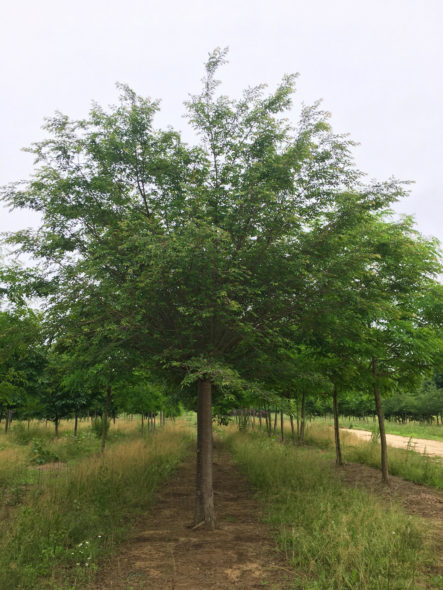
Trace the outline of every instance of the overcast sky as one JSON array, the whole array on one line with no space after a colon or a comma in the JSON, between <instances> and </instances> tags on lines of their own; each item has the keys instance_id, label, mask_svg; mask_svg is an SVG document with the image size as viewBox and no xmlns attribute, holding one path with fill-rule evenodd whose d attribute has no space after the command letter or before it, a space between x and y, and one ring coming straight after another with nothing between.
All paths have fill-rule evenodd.
<instances>
[{"instance_id":1,"label":"overcast sky","mask_svg":"<svg viewBox=\"0 0 443 590\"><path fill-rule=\"evenodd\" d=\"M183 101L199 88L207 53L218 46L230 48L229 63L220 74L225 94L238 95L244 87L264 82L273 87L285 73L300 72L296 101L309 104L322 97L324 108L332 113L332 125L337 132L347 132L361 145L355 149L356 164L372 178L385 179L391 176L415 181L411 196L399 205L397 210L414 215L420 232L443 239L442 188L443 156L443 0L74 0L18 0L3 3L0 14L0 72L3 89L0 98L1 137L0 185L29 176L33 158L20 149L43 137L42 120L59 110L74 118L87 115L92 99L104 105L117 102L116 81L127 83L140 94L162 99L162 110L157 123L185 129ZM0 208L0 231L15 230L37 223L32 212L9 213Z\"/></svg>"}]
</instances>

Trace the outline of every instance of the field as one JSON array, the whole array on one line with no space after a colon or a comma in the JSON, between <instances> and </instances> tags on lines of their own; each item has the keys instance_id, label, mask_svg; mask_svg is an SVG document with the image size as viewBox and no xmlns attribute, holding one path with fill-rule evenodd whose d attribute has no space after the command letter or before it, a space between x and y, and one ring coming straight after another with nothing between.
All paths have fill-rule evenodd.
<instances>
[{"instance_id":1,"label":"field","mask_svg":"<svg viewBox=\"0 0 443 590\"><path fill-rule=\"evenodd\" d=\"M111 427L106 453L100 454L100 443L88 421L80 423L77 438L73 434L72 422L62 423L58 440L45 424L15 425L7 436L0 435L1 524L0 529L0 589L9 590L145 588L156 571L155 589L171 588L171 550L174 558L174 584L187 579L188 588L206 588L201 565L206 561L216 588L267 587L277 589L327 590L331 589L394 590L443 587L438 557L438 533L442 528L441 497L438 492L421 492L422 502L414 500L415 484L393 484L397 499L380 494L380 486L370 486L370 468L335 470L330 441L330 428L316 424L307 429L306 438L310 445L300 448L278 442L259 432L240 432L233 426L216 429L215 487L218 528L214 533L186 528L192 517L195 469L192 453L194 435L193 414L152 432L141 432L139 419L121 418ZM344 438L345 459L370 463L368 446L352 440L352 435ZM436 506L436 511L421 510L420 506ZM423 456L417 455L417 463L426 464ZM126 556L123 561L114 559L122 552ZM179 462L183 465L172 483ZM111 573L103 582L103 572Z\"/></svg>"},{"instance_id":2,"label":"field","mask_svg":"<svg viewBox=\"0 0 443 590\"><path fill-rule=\"evenodd\" d=\"M155 489L173 470L189 449L191 437L185 423L172 424L158 432L141 435L138 422L124 419L117 421L109 436L109 445L103 456L99 451L101 444L87 423L82 424L77 437L72 435L72 423L62 424L60 439L54 439L53 432L42 425L31 425L29 431L18 425L7 435L0 438L0 485L2 489L0 539L0 589L7 590L15 588L63 588L61 580L67 579L78 589L96 571L98 558L111 552L116 543L126 535L134 518L151 505Z\"/></svg>"}]
</instances>

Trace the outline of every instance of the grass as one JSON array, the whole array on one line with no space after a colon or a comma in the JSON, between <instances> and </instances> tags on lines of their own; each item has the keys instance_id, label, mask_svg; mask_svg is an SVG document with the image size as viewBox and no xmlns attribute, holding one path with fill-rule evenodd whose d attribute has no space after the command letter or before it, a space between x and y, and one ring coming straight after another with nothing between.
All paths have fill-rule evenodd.
<instances>
[{"instance_id":1,"label":"grass","mask_svg":"<svg viewBox=\"0 0 443 590\"><path fill-rule=\"evenodd\" d=\"M394 434L407 437L419 438L439 441L443 441L443 425L439 424L427 424L415 421L405 423L401 423L385 420L385 429L388 434ZM377 423L372 420L351 419L348 417L340 417L340 425L344 428L350 428L371 431L377 427ZM333 418L329 417L325 419L321 418L317 418L313 420L313 424L320 423L333 425Z\"/></svg>"},{"instance_id":2,"label":"grass","mask_svg":"<svg viewBox=\"0 0 443 590\"><path fill-rule=\"evenodd\" d=\"M19 590L55 588L80 589L91 579L99 559L113 550L117 542L127 535L130 523L151 505L155 489L171 474L178 462L188 450L191 438L188 427L177 422L144 438L132 436L110 445L104 455L95 454L81 458L55 469L44 472L26 469L40 474L41 478L32 484L23 504L16 508L7 525L2 527L0 542L0 589L5 590Z\"/></svg>"},{"instance_id":3,"label":"grass","mask_svg":"<svg viewBox=\"0 0 443 590\"><path fill-rule=\"evenodd\" d=\"M390 473L416 483L422 484L437 488L443 488L443 460L437 457L432 457L417 453L412 450L400 449L389 447L388 452L388 464ZM362 463L380 469L380 446L378 441L364 441L351 433L342 431L340 435L343 457L344 461ZM305 442L323 449L334 449L334 438L333 429L326 424L312 422L308 425L305 436Z\"/></svg>"},{"instance_id":4,"label":"grass","mask_svg":"<svg viewBox=\"0 0 443 590\"><path fill-rule=\"evenodd\" d=\"M420 522L398 509L387 509L374 497L363 491L345 487L334 474L330 461L321 451L311 448L295 448L289 445L275 444L264 435L234 432L225 437L236 461L256 490L265 508L267 519L273 526L280 546L294 569L294 588L301 590L401 590L436 587L426 573L426 567L431 560L431 550L426 546L423 528Z\"/></svg>"}]
</instances>

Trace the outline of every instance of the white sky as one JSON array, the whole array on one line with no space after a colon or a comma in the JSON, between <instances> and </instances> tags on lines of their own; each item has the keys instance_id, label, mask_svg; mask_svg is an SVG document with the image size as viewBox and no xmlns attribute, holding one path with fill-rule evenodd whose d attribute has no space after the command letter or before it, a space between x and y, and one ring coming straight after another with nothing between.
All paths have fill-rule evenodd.
<instances>
[{"instance_id":1,"label":"white sky","mask_svg":"<svg viewBox=\"0 0 443 590\"><path fill-rule=\"evenodd\" d=\"M44 136L40 128L44 118L59 110L74 118L85 116L93 99L104 105L117 102L116 81L127 83L140 94L162 99L162 111L157 123L185 129L183 100L198 90L208 52L218 46L230 46L229 63L220 73L225 94L239 94L244 87L264 82L274 86L284 73L299 72L297 101L309 103L323 97L323 107L331 112L334 130L348 133L361 144L355 151L357 165L371 177L382 179L392 176L416 181L411 196L398 206L398 210L415 215L420 232L443 239L442 190L443 154L443 0L47 0L4 0L0 7L0 78L3 88L0 98L0 185L29 176L33 158L19 150ZM9 213L0 207L0 231L15 230L35 224L37 218L30 212Z\"/></svg>"}]
</instances>

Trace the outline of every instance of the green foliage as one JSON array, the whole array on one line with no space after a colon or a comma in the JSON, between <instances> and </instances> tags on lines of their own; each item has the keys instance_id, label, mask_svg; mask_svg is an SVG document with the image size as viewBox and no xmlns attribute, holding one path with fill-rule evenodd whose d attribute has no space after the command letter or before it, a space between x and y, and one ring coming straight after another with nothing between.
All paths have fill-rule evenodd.
<instances>
[{"instance_id":1,"label":"green foliage","mask_svg":"<svg viewBox=\"0 0 443 590\"><path fill-rule=\"evenodd\" d=\"M30 461L33 464L41 465L47 463L54 462L60 460L56 453L49 449L42 441L38 440L33 440L32 445L32 455Z\"/></svg>"},{"instance_id":2,"label":"green foliage","mask_svg":"<svg viewBox=\"0 0 443 590\"><path fill-rule=\"evenodd\" d=\"M103 435L103 430L106 429L105 436L107 436L110 426L110 421L108 420L105 422L102 418L98 417L97 417L92 421L91 425L91 429L92 431L98 439L101 439Z\"/></svg>"}]
</instances>

